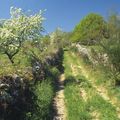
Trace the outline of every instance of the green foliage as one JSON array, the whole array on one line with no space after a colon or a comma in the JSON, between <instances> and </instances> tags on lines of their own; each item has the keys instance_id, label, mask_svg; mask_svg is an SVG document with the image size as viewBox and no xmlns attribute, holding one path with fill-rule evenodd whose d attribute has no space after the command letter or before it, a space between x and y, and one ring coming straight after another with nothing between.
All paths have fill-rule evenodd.
<instances>
[{"instance_id":1,"label":"green foliage","mask_svg":"<svg viewBox=\"0 0 120 120\"><path fill-rule=\"evenodd\" d=\"M54 89L55 91L54 84L55 80L57 79L60 74L59 70L55 67L51 68L50 67L48 68L50 73L48 75L47 73L47 78L41 82L37 82L35 86L34 84L32 90L35 97L33 97L34 107L32 111L27 113L26 114L26 119L29 120L52 120L53 114L52 102L54 95Z\"/></svg>"},{"instance_id":2,"label":"green foliage","mask_svg":"<svg viewBox=\"0 0 120 120\"><path fill-rule=\"evenodd\" d=\"M62 35L63 33L61 29L59 28L57 28L53 33L52 32L50 36L51 40L51 44L54 44L58 46L61 42L62 40Z\"/></svg>"},{"instance_id":3,"label":"green foliage","mask_svg":"<svg viewBox=\"0 0 120 120\"><path fill-rule=\"evenodd\" d=\"M52 67L54 68L50 69L51 74L52 72L52 78L53 76L54 80L59 78L57 77L60 75L60 71L55 67Z\"/></svg>"},{"instance_id":4,"label":"green foliage","mask_svg":"<svg viewBox=\"0 0 120 120\"><path fill-rule=\"evenodd\" d=\"M37 106L33 106L36 107L34 112L32 113L31 114L31 118L29 115L30 119L28 120L40 120L47 119L51 119L52 115L51 117L51 112L52 112L50 108L51 108L51 104L53 96L53 89L51 83L51 81L50 80L46 80L41 83L38 83L34 86L34 90L33 90L36 97L38 97L34 100L36 105Z\"/></svg>"},{"instance_id":5,"label":"green foliage","mask_svg":"<svg viewBox=\"0 0 120 120\"><path fill-rule=\"evenodd\" d=\"M6 54L12 63L14 63L13 58L19 51L22 46L24 42L24 41L29 40L34 40L39 39L37 38L41 35L40 33L42 29L42 23L43 19L42 14L41 12L37 14L31 16L24 13L22 11L19 7L19 9L11 7L10 11L11 17L10 19L4 20L0 28L0 51L4 54Z\"/></svg>"},{"instance_id":6,"label":"green foliage","mask_svg":"<svg viewBox=\"0 0 120 120\"><path fill-rule=\"evenodd\" d=\"M64 32L59 28L57 28L54 32L50 34L51 44L56 46L57 47L62 48L67 46L71 43L70 42L71 33Z\"/></svg>"},{"instance_id":7,"label":"green foliage","mask_svg":"<svg viewBox=\"0 0 120 120\"><path fill-rule=\"evenodd\" d=\"M77 25L76 26L74 29L73 33L72 38L71 38L73 42L79 42L85 44L96 44L94 43L99 42L102 37L105 36L106 28L106 24L102 16L101 16L97 14L92 13L88 15L80 21L81 22Z\"/></svg>"},{"instance_id":8,"label":"green foliage","mask_svg":"<svg viewBox=\"0 0 120 120\"><path fill-rule=\"evenodd\" d=\"M48 46L46 45L50 45L51 40L50 42L50 36L49 35L45 35L42 39L42 43L43 41L44 45Z\"/></svg>"},{"instance_id":9,"label":"green foliage","mask_svg":"<svg viewBox=\"0 0 120 120\"><path fill-rule=\"evenodd\" d=\"M103 39L103 40L100 45L103 47L105 54L106 52L109 58L109 60L111 64L110 68L112 71L112 76L114 76L114 79L117 81L115 82L120 81L119 74L120 76L120 20L118 15L113 14L113 15L110 16L108 20L108 26L109 34L109 38L107 39Z\"/></svg>"},{"instance_id":10,"label":"green foliage","mask_svg":"<svg viewBox=\"0 0 120 120\"><path fill-rule=\"evenodd\" d=\"M63 48L68 48L71 44L71 40L72 32L64 32L63 36L63 40L62 43L63 41L62 45L63 43Z\"/></svg>"}]
</instances>

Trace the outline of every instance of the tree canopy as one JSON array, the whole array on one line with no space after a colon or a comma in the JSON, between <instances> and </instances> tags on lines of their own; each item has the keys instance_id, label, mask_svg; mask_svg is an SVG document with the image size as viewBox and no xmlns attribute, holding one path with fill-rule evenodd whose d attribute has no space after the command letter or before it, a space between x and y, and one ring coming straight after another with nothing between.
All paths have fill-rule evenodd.
<instances>
[{"instance_id":1,"label":"tree canopy","mask_svg":"<svg viewBox=\"0 0 120 120\"><path fill-rule=\"evenodd\" d=\"M74 29L72 37L72 41L76 42L80 42L86 44L91 44L99 40L104 36L105 36L106 30L106 24L103 18L103 17L98 14L90 13L92 14L89 14L81 20L79 24L78 23Z\"/></svg>"},{"instance_id":2,"label":"tree canopy","mask_svg":"<svg viewBox=\"0 0 120 120\"><path fill-rule=\"evenodd\" d=\"M44 20L42 16L42 12L39 13L34 15L25 14L19 7L19 9L17 8L11 7L10 11L11 17L10 19L2 20L0 27L0 51L8 56L8 57L13 64L13 59L14 55L16 55L19 51L24 41L29 40L33 40L37 39L40 35L40 33L42 29L42 21Z\"/></svg>"}]
</instances>

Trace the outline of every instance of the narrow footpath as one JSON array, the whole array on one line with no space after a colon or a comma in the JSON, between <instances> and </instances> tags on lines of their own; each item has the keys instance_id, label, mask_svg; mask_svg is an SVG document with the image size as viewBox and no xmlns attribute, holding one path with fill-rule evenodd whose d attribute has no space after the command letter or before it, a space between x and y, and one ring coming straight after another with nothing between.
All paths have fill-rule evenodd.
<instances>
[{"instance_id":1,"label":"narrow footpath","mask_svg":"<svg viewBox=\"0 0 120 120\"><path fill-rule=\"evenodd\" d=\"M65 103L64 99L65 101L64 94L64 87L65 75L63 74L61 74L56 84L56 89L57 87L56 92L56 94L54 100L53 105L55 112L55 114L53 120L66 120L66 112Z\"/></svg>"}]
</instances>

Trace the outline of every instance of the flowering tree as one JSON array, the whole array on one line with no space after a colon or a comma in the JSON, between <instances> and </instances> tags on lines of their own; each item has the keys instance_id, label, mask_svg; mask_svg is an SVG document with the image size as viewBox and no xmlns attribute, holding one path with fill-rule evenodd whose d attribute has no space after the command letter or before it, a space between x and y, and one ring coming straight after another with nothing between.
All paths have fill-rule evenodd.
<instances>
[{"instance_id":1,"label":"flowering tree","mask_svg":"<svg viewBox=\"0 0 120 120\"><path fill-rule=\"evenodd\" d=\"M35 40L40 37L41 34L39 33L41 32L43 28L42 27L42 23L44 19L42 16L42 12L41 11L37 14L32 15L26 14L19 8L17 8L11 7L10 11L11 17L10 19L5 20L1 22L0 27L0 50L2 53L7 55L11 62L12 63L14 63L13 58L20 50L24 42L24 41L29 40Z\"/></svg>"}]
</instances>

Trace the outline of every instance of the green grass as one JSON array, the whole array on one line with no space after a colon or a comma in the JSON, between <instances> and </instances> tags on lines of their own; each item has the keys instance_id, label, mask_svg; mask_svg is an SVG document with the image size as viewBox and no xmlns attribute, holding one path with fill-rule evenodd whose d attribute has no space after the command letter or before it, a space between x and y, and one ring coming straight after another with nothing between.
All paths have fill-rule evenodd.
<instances>
[{"instance_id":1,"label":"green grass","mask_svg":"<svg viewBox=\"0 0 120 120\"><path fill-rule=\"evenodd\" d=\"M89 120L91 118L89 114L89 111L87 111L87 107L86 107L87 105L81 97L80 99L80 96L79 85L75 83L76 81L74 77L73 75L72 77L72 71L70 67L71 61L72 60L66 52L65 51L64 60L65 73L66 77L65 92L65 101L67 109L68 115L67 119L70 120ZM75 59L74 60L75 62Z\"/></svg>"},{"instance_id":2,"label":"green grass","mask_svg":"<svg viewBox=\"0 0 120 120\"><path fill-rule=\"evenodd\" d=\"M89 109L87 109L87 105L85 101L80 97L80 94L79 87L74 83L64 86L66 87L65 90L65 99L67 100L65 100L67 108L68 115L67 119L68 117L68 120L90 120L91 118L90 114L89 113Z\"/></svg>"},{"instance_id":3,"label":"green grass","mask_svg":"<svg viewBox=\"0 0 120 120\"><path fill-rule=\"evenodd\" d=\"M94 118L95 117L91 114L96 111L97 111L99 119L102 120L118 120L116 109L116 108L112 106L109 102L109 101L104 100L97 92L92 86L92 84L87 80L85 76L82 75L81 70L80 68L77 68L77 66L79 66L82 64L86 65L80 59L77 55L74 55L70 52L65 52L64 57L64 63L66 79L65 93L65 97L66 105L68 113L68 120L89 120ZM84 89L87 95L87 101L84 100L80 95L80 88ZM70 64L71 64L75 65L77 69L78 71L78 75L76 76L74 76L71 69ZM88 70L90 71L89 68Z\"/></svg>"},{"instance_id":4,"label":"green grass","mask_svg":"<svg viewBox=\"0 0 120 120\"><path fill-rule=\"evenodd\" d=\"M92 108L94 112L94 109L98 111L100 114L100 115L99 119L102 120L119 120L117 117L116 111L114 107L107 101L106 101L100 96L96 94L92 96L90 101L88 103L88 108Z\"/></svg>"},{"instance_id":5,"label":"green grass","mask_svg":"<svg viewBox=\"0 0 120 120\"><path fill-rule=\"evenodd\" d=\"M112 75L110 70L109 69L109 68L104 67L100 65L94 67L90 64L86 64L86 63L82 57L77 55L72 57L77 60L76 61L77 65L78 65L80 64L86 71L89 78L90 79L92 79L97 86L101 85L105 87L105 90L106 88L108 92L108 96L111 97L112 97L112 96L117 98L118 102L118 104L119 105L116 105L120 107L119 100L120 102L120 88L119 86L115 86L115 81L113 76ZM97 46L93 46L91 47L95 47L95 50ZM76 58L78 57L79 59ZM98 50L99 52L99 49Z\"/></svg>"}]
</instances>

